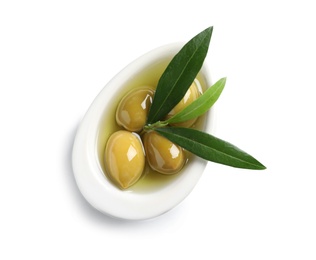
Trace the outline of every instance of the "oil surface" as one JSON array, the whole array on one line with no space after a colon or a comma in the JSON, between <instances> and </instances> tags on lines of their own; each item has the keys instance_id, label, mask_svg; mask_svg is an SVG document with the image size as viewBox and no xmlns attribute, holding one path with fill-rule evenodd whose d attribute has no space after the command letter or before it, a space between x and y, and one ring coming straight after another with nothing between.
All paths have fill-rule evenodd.
<instances>
[{"instance_id":1,"label":"oil surface","mask_svg":"<svg viewBox=\"0 0 316 260\"><path fill-rule=\"evenodd\" d=\"M155 89L162 74L171 59L167 59L153 64L141 72L135 75L128 80L123 87L121 92L117 94L111 105L107 110L102 121L97 142L99 162L106 178L110 179L106 173L104 163L104 153L107 140L112 133L121 129L123 129L117 125L115 117L116 109L121 99L131 90L146 86L151 87ZM146 164L144 172L140 180L126 191L130 191L145 192L149 190L159 189L160 188L176 178L182 172L172 175L163 175L153 170ZM193 128L202 129L204 128L205 117L201 116L194 125ZM206 89L204 77L200 74L198 74L197 79L200 84L203 92ZM190 163L190 158L193 156L187 152L187 156L188 160L186 164Z\"/></svg>"}]
</instances>

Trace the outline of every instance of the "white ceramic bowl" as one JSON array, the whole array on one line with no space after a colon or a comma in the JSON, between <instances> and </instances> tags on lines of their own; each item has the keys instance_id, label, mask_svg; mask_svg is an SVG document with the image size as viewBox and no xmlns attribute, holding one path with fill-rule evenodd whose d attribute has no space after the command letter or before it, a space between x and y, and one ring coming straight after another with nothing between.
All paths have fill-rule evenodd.
<instances>
[{"instance_id":1,"label":"white ceramic bowl","mask_svg":"<svg viewBox=\"0 0 316 260\"><path fill-rule=\"evenodd\" d=\"M73 148L72 161L75 178L80 191L88 202L98 210L110 216L125 219L138 220L152 218L167 212L181 202L192 190L198 181L208 163L204 160L194 156L181 172L164 183L150 188L133 188L126 190L122 190L116 187L108 178L104 171L103 156L106 138L103 134L109 127L105 118L111 113L113 113L113 101L117 100L120 95L129 88L127 83L130 81L136 84L141 84L142 80L147 81L140 75L147 74L150 69L152 75L156 75L160 77L161 72L152 74L156 69L161 70L181 48L183 44L176 43L160 47L151 51L132 62L113 78L104 88L94 100L83 119L77 132ZM204 128L205 132L212 133L213 127L213 112L211 109L205 117ZM199 76L207 87L211 86L210 78L204 64Z\"/></svg>"}]
</instances>

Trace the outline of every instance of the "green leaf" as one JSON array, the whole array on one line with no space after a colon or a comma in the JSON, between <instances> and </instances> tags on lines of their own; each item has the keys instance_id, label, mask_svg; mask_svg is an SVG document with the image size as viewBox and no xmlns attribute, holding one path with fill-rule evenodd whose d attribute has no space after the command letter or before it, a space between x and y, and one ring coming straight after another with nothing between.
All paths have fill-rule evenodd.
<instances>
[{"instance_id":1,"label":"green leaf","mask_svg":"<svg viewBox=\"0 0 316 260\"><path fill-rule=\"evenodd\" d=\"M221 94L226 82L226 78L223 78L218 81L211 87L204 92L201 96L181 111L172 117L165 121L168 123L177 123L182 122L196 118L200 116L209 110L214 104L217 100Z\"/></svg>"},{"instance_id":2,"label":"green leaf","mask_svg":"<svg viewBox=\"0 0 316 260\"><path fill-rule=\"evenodd\" d=\"M175 127L164 127L155 129L158 133L178 145L204 159L214 162L230 166L239 168L252 169L264 169L267 168L263 165L253 157L235 146L227 142L208 134L194 129Z\"/></svg>"},{"instance_id":3,"label":"green leaf","mask_svg":"<svg viewBox=\"0 0 316 260\"><path fill-rule=\"evenodd\" d=\"M147 119L147 124L151 124L163 119L173 107L179 103L194 80L202 66L207 53L212 33L213 27L209 27L194 37L187 43L183 47L173 58L160 78L158 83L153 101Z\"/></svg>"}]
</instances>

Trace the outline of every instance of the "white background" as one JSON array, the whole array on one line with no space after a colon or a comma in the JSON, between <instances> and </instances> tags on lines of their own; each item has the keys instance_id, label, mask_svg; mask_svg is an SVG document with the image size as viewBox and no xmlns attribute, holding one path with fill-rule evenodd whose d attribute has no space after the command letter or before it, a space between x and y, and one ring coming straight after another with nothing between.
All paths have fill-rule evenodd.
<instances>
[{"instance_id":1,"label":"white background","mask_svg":"<svg viewBox=\"0 0 316 260\"><path fill-rule=\"evenodd\" d=\"M316 238L315 99L316 21L313 1L173 1L169 0L149 1L0 1L0 249L0 259L184 259L316 259ZM109 218L92 208L81 195L76 186L71 166L71 151L76 130L88 107L107 82L126 65L142 54L163 44L188 40L211 24L214 29L207 60L214 80L227 76L227 85L217 105L217 136L233 143L259 159L268 169L264 171L246 171L209 163L200 181L193 191L180 205L160 217L146 221L122 221Z\"/></svg>"}]
</instances>

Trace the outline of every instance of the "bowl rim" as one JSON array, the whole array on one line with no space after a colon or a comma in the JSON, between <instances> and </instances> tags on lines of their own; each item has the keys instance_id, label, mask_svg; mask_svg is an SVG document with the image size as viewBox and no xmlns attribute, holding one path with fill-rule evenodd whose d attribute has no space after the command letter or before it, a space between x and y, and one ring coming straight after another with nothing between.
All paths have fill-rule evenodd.
<instances>
[{"instance_id":1,"label":"bowl rim","mask_svg":"<svg viewBox=\"0 0 316 260\"><path fill-rule=\"evenodd\" d=\"M95 208L105 214L116 218L134 220L139 220L152 218L160 215L168 211L177 205L187 197L199 180L208 162L197 157L191 162L186 167L172 182L160 189L145 193L131 192L127 190L122 190L118 188L105 177L102 169L99 163L97 151L97 140L102 111L104 111L105 107L111 100L122 88L129 76L138 72L159 59L163 59L167 57L173 56L183 47L183 43L171 43L154 49L144 54L130 63L108 82L96 97L85 114L79 126L75 137L72 154L72 163L74 176L78 187L84 198ZM213 108L207 112L204 132L212 133L214 129L214 110ZM207 85L211 87L211 81L205 60L201 72Z\"/></svg>"}]
</instances>

